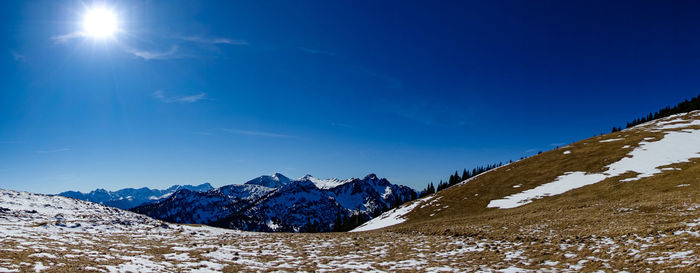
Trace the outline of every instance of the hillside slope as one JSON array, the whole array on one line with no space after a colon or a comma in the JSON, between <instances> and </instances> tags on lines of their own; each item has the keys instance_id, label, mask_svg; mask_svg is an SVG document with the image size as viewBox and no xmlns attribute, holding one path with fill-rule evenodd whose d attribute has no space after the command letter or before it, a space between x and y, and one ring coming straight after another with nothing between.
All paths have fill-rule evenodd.
<instances>
[{"instance_id":1,"label":"hillside slope","mask_svg":"<svg viewBox=\"0 0 700 273\"><path fill-rule=\"evenodd\" d=\"M359 227L356 232L384 228L396 232L452 235L502 240L524 244L522 255L536 261L578 262L585 261L587 268L604 268L616 263L634 271L676 265L682 268L698 266L700 251L700 163L700 110L646 123L621 131L584 140L500 167L427 197L410 202ZM518 265L523 268L535 268L540 265L531 263ZM682 257L689 258L681 263Z\"/></svg>"}]
</instances>

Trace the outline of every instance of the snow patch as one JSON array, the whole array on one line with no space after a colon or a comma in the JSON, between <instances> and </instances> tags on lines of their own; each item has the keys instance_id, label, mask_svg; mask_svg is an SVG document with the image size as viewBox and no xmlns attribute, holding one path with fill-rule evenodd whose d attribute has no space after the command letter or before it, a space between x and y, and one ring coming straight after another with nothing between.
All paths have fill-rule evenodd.
<instances>
[{"instance_id":1,"label":"snow patch","mask_svg":"<svg viewBox=\"0 0 700 273\"><path fill-rule=\"evenodd\" d=\"M43 270L49 269L49 267L45 266L44 266L42 262L36 262L34 268L35 272L41 272Z\"/></svg>"},{"instance_id":2,"label":"snow patch","mask_svg":"<svg viewBox=\"0 0 700 273\"><path fill-rule=\"evenodd\" d=\"M410 212L419 205L424 203L428 201L435 196L430 196L423 199L419 199L407 205L403 205L397 208L391 210L369 221L350 231L351 232L356 232L373 230L382 228L402 223L406 220L404 216Z\"/></svg>"},{"instance_id":3,"label":"snow patch","mask_svg":"<svg viewBox=\"0 0 700 273\"><path fill-rule=\"evenodd\" d=\"M547 196L560 194L570 190L578 188L598 182L606 178L605 174L587 174L584 172L571 172L559 177L553 182L541 185L535 188L505 197L502 199L492 200L487 207L492 208L503 208L501 209L513 208L530 203L534 200Z\"/></svg>"},{"instance_id":4,"label":"snow patch","mask_svg":"<svg viewBox=\"0 0 700 273\"><path fill-rule=\"evenodd\" d=\"M531 272L531 270L523 269L524 268L519 268L514 266L510 266L510 267L498 270L497 270L498 272L509 273L518 273L527 272Z\"/></svg>"},{"instance_id":5,"label":"snow patch","mask_svg":"<svg viewBox=\"0 0 700 273\"><path fill-rule=\"evenodd\" d=\"M656 129L658 130L664 130L673 129L684 128L692 126L700 126L700 120L694 120L688 123L681 123L667 124Z\"/></svg>"},{"instance_id":6,"label":"snow patch","mask_svg":"<svg viewBox=\"0 0 700 273\"><path fill-rule=\"evenodd\" d=\"M611 142L617 141L624 140L624 138L616 138L612 139L609 139L598 141L602 143Z\"/></svg>"}]
</instances>

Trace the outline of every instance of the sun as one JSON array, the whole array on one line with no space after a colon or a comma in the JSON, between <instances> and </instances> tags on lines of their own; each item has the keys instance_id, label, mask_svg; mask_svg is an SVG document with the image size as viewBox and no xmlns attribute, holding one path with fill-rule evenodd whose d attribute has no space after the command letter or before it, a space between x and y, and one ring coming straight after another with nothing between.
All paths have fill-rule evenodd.
<instances>
[{"instance_id":1,"label":"sun","mask_svg":"<svg viewBox=\"0 0 700 273\"><path fill-rule=\"evenodd\" d=\"M103 7L95 7L87 10L83 18L82 25L84 33L86 36L94 38L108 38L113 37L119 31L118 19L115 13L110 9Z\"/></svg>"}]
</instances>

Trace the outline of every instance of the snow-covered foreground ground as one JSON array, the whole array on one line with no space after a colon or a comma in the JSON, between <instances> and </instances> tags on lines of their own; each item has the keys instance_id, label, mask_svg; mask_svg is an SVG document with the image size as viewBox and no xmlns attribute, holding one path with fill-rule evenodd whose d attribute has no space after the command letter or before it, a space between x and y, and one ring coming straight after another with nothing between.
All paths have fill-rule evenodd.
<instances>
[{"instance_id":1,"label":"snow-covered foreground ground","mask_svg":"<svg viewBox=\"0 0 700 273\"><path fill-rule=\"evenodd\" d=\"M406 271L448 272L452 271L517 272L534 267L541 270L577 271L587 262L612 264L618 251L635 250L627 254L657 263L669 263L681 266L698 264L697 254L692 250L677 250L652 252L651 256L642 251L663 246L664 236L617 238L591 238L584 242L558 242L551 246L567 254L554 261L548 261L528 256L542 248L541 244L528 244L524 242L465 237L431 236L377 232L316 234L251 233L200 226L170 225L136 214L95 204L62 197L0 190L0 272L81 271L110 272L176 272L299 271L370 271L379 272ZM699 219L676 233L697 239Z\"/></svg>"},{"instance_id":2,"label":"snow-covered foreground ground","mask_svg":"<svg viewBox=\"0 0 700 273\"><path fill-rule=\"evenodd\" d=\"M667 263L680 266L697 265L698 259L694 250L677 250L644 252L664 245L664 236L618 238L594 237L584 241L558 242L549 246L562 252L555 261L529 257L529 253L537 253L544 245L517 241L494 240L465 237L431 236L377 232L316 234L289 234L244 232L201 226L169 225L140 215L99 205L57 196L47 196L21 192L0 190L0 272L81 271L110 272L182 272L293 271L372 271L376 272L409 271L444 272L457 271L520 272L533 267L540 270L578 271L586 263L593 262L610 267L619 251L632 251L628 255L656 263ZM675 233L697 239L700 219Z\"/></svg>"},{"instance_id":3,"label":"snow-covered foreground ground","mask_svg":"<svg viewBox=\"0 0 700 273\"><path fill-rule=\"evenodd\" d=\"M475 265L457 258L462 255L484 251L485 242L436 236L418 236L389 233L381 234L280 234L244 232L201 226L170 225L136 214L91 203L55 196L47 196L21 192L0 190L0 272L41 271L47 270L122 272L167 272L254 271L280 270L284 271L311 270L321 271L356 270L394 271L398 270L455 271L474 269ZM516 247L503 245L504 249Z\"/></svg>"}]
</instances>

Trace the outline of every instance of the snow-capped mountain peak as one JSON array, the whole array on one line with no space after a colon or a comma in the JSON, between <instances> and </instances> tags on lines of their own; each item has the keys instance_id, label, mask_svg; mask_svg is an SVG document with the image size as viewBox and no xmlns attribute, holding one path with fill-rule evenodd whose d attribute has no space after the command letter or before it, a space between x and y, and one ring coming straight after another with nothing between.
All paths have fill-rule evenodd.
<instances>
[{"instance_id":1,"label":"snow-capped mountain peak","mask_svg":"<svg viewBox=\"0 0 700 273\"><path fill-rule=\"evenodd\" d=\"M343 180L335 178L327 179L319 179L314 177L309 174L308 174L304 176L298 179L298 180L303 181L310 181L314 184L320 189L330 189L344 184L352 181L354 179L347 179Z\"/></svg>"},{"instance_id":2,"label":"snow-capped mountain peak","mask_svg":"<svg viewBox=\"0 0 700 273\"><path fill-rule=\"evenodd\" d=\"M244 184L251 184L258 185L271 188L277 188L290 183L291 181L289 178L279 173L275 173L271 175L265 175L252 179Z\"/></svg>"},{"instance_id":3,"label":"snow-capped mountain peak","mask_svg":"<svg viewBox=\"0 0 700 273\"><path fill-rule=\"evenodd\" d=\"M364 180L377 180L377 178L376 174L372 173L369 174L364 177Z\"/></svg>"}]
</instances>

